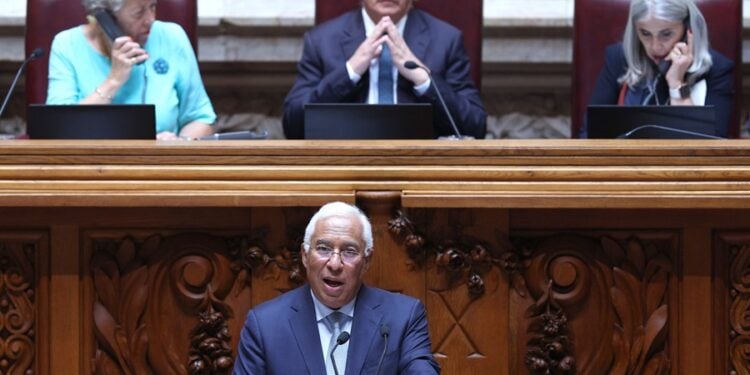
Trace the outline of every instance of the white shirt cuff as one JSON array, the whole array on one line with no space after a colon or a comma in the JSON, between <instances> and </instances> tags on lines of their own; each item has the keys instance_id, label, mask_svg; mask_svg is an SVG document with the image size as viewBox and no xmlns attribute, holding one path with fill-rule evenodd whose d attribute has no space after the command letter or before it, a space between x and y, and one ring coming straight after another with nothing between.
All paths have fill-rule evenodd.
<instances>
[{"instance_id":1,"label":"white shirt cuff","mask_svg":"<svg viewBox=\"0 0 750 375\"><path fill-rule=\"evenodd\" d=\"M358 83L362 77L354 71L348 61L346 64L346 68L350 79L354 84Z\"/></svg>"},{"instance_id":2,"label":"white shirt cuff","mask_svg":"<svg viewBox=\"0 0 750 375\"><path fill-rule=\"evenodd\" d=\"M416 95L420 96L424 95L429 88L431 84L431 79L428 78L428 80L422 84L417 86L414 86L414 91L418 94Z\"/></svg>"}]
</instances>

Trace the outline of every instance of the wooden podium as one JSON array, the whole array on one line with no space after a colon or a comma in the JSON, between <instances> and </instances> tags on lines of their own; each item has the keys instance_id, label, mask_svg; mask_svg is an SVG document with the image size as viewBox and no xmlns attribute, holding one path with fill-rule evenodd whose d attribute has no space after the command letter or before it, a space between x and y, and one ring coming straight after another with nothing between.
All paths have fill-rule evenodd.
<instances>
[{"instance_id":1,"label":"wooden podium","mask_svg":"<svg viewBox=\"0 0 750 375\"><path fill-rule=\"evenodd\" d=\"M178 374L229 373L247 309L298 285L305 277L297 254L304 226L316 207L333 199L357 203L373 220L375 252L367 283L422 299L427 307L433 349L446 374L565 374L710 374L749 374L750 326L750 141L526 141L373 141L349 142L275 141L179 142L135 141L2 141L0 152L0 373L75 374Z\"/></svg>"}]
</instances>

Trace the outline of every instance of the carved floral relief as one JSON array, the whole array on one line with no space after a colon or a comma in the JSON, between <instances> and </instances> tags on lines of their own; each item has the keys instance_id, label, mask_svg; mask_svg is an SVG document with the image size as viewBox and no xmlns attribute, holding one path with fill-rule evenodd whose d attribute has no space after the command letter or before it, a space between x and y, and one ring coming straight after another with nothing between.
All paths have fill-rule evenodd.
<instances>
[{"instance_id":1,"label":"carved floral relief","mask_svg":"<svg viewBox=\"0 0 750 375\"><path fill-rule=\"evenodd\" d=\"M229 299L248 299L242 293L249 287L247 275L256 267L262 266L267 257L259 239L251 240L235 237L220 237L198 234L184 234L165 237L158 235L136 238L129 236L92 239L93 252L91 263L94 294L93 315L96 344L94 372L101 374L225 374L230 372L233 365L231 338L227 322L235 316Z\"/></svg>"},{"instance_id":2,"label":"carved floral relief","mask_svg":"<svg viewBox=\"0 0 750 375\"><path fill-rule=\"evenodd\" d=\"M35 349L36 291L36 281L35 264L36 244L12 241L0 241L0 374L26 374L33 373L35 357Z\"/></svg>"},{"instance_id":3,"label":"carved floral relief","mask_svg":"<svg viewBox=\"0 0 750 375\"><path fill-rule=\"evenodd\" d=\"M423 267L436 267L436 272L448 273L454 288L464 283L472 300L481 299L485 291L485 279L492 269L500 269L527 307L519 326L526 331L517 333L525 344L522 361L530 374L606 373L611 374L668 374L671 368L668 350L668 304L669 280L672 273L672 255L677 244L672 235L633 234L623 236L621 232L582 235L568 234L543 234L521 237L495 233L493 238L478 238L464 234L460 226L453 225L451 229L439 228L420 212L415 213L416 221L400 210L389 223L390 232L401 240L415 265ZM450 311L465 311L467 307L455 306ZM473 342L470 332L465 341ZM467 335L465 327L458 330Z\"/></svg>"},{"instance_id":4,"label":"carved floral relief","mask_svg":"<svg viewBox=\"0 0 750 375\"><path fill-rule=\"evenodd\" d=\"M731 367L730 374L735 375L750 375L750 244L731 246L731 262L729 270L730 294L729 319L730 328L729 341L729 358Z\"/></svg>"}]
</instances>

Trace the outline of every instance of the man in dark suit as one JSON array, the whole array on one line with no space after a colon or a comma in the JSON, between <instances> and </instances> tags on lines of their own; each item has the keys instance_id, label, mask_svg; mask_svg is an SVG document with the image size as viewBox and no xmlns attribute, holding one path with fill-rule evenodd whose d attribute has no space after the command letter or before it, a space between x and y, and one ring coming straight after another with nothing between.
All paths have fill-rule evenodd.
<instances>
[{"instance_id":1,"label":"man in dark suit","mask_svg":"<svg viewBox=\"0 0 750 375\"><path fill-rule=\"evenodd\" d=\"M328 374L439 374L439 368L432 355L425 310L421 302L413 298L362 285L362 279L369 266L373 250L371 226L366 216L356 207L340 202L325 204L314 216L307 226L300 256L307 272L308 284L255 307L249 312L241 334L234 374ZM350 334L350 339L345 341L346 332Z\"/></svg>"},{"instance_id":2,"label":"man in dark suit","mask_svg":"<svg viewBox=\"0 0 750 375\"><path fill-rule=\"evenodd\" d=\"M305 35L303 55L298 67L299 72L296 82L285 100L283 124L286 138L302 138L304 134L304 105L308 103L429 103L433 104L434 129L437 135L454 135L447 116L441 108L435 89L439 88L462 134L482 139L486 132L486 114L478 92L470 78L470 66L460 31L448 24L412 6L414 0L362 0L362 8L345 14L318 26ZM412 61L430 70L433 79L422 69L409 69L404 66L405 61ZM392 76L384 72L392 71ZM391 89L381 89L390 85Z\"/></svg>"}]
</instances>

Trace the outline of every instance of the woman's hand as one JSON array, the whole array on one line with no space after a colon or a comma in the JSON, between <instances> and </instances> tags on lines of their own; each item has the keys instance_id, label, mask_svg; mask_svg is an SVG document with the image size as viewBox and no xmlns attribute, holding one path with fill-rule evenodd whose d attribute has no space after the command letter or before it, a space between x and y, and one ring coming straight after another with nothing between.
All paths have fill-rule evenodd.
<instances>
[{"instance_id":1,"label":"woman's hand","mask_svg":"<svg viewBox=\"0 0 750 375\"><path fill-rule=\"evenodd\" d=\"M693 42L693 35L691 31L687 29L686 34L687 37L685 42L680 42L676 43L668 55L665 59L672 62L671 66L667 72L665 78L668 84L671 89L677 89L685 83L685 76L688 70L694 61Z\"/></svg>"},{"instance_id":2,"label":"woman's hand","mask_svg":"<svg viewBox=\"0 0 750 375\"><path fill-rule=\"evenodd\" d=\"M114 40L111 46L111 59L112 67L108 79L117 84L122 85L127 81L134 66L148 59L148 54L139 44L135 42L128 36L121 36Z\"/></svg>"}]
</instances>

